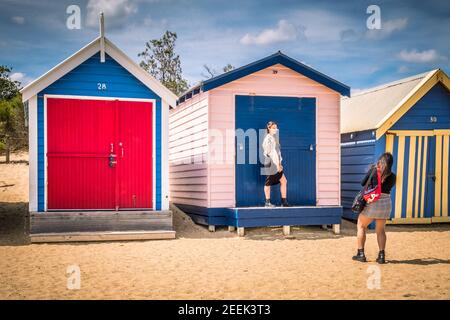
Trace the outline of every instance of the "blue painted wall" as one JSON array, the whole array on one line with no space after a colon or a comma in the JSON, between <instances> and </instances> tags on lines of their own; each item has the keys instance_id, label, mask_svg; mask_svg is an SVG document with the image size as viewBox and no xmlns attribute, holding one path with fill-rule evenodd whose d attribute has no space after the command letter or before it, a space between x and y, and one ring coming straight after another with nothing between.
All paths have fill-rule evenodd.
<instances>
[{"instance_id":1,"label":"blue painted wall","mask_svg":"<svg viewBox=\"0 0 450 320\"><path fill-rule=\"evenodd\" d=\"M450 128L450 94L446 87L440 83L438 83L414 105L411 109L406 112L400 120L391 127L391 130L422 130L445 129ZM431 116L437 116L437 122L434 123L429 120Z\"/></svg>"},{"instance_id":2,"label":"blue painted wall","mask_svg":"<svg viewBox=\"0 0 450 320\"><path fill-rule=\"evenodd\" d=\"M350 209L355 196L361 188L361 182L371 164L372 164L376 161L375 154L377 149L373 130L369 130L354 133L352 138L349 133L341 135L341 205L344 207L343 216L347 218L354 219L357 217Z\"/></svg>"},{"instance_id":3,"label":"blue painted wall","mask_svg":"<svg viewBox=\"0 0 450 320\"><path fill-rule=\"evenodd\" d=\"M107 54L105 63L100 63L100 54L97 53L70 72L43 90L38 95L38 201L38 211L44 211L45 206L44 193L45 189L44 180L45 176L44 167L45 163L44 146L44 94L72 95L127 98L156 99L156 149L156 187L155 194L156 198L155 205L157 210L161 210L161 128L161 98L153 92ZM98 90L97 83L106 83L107 90Z\"/></svg>"}]
</instances>

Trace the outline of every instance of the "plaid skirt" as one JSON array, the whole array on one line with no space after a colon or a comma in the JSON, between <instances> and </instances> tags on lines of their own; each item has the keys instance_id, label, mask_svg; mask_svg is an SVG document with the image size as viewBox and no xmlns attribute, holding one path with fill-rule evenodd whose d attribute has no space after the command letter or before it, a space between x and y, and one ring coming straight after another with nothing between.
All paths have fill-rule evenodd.
<instances>
[{"instance_id":1,"label":"plaid skirt","mask_svg":"<svg viewBox=\"0 0 450 320\"><path fill-rule=\"evenodd\" d=\"M369 218L376 219L389 219L392 207L391 199L389 194L383 193L382 193L379 199L376 201L366 205L363 210L360 214L361 214Z\"/></svg>"}]
</instances>

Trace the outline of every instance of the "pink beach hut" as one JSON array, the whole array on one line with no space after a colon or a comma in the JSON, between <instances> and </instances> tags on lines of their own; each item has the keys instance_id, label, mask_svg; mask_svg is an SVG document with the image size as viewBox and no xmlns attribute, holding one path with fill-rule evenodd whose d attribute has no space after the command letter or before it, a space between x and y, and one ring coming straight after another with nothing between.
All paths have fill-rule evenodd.
<instances>
[{"instance_id":1,"label":"pink beach hut","mask_svg":"<svg viewBox=\"0 0 450 320\"><path fill-rule=\"evenodd\" d=\"M285 234L290 232L290 226L303 225L332 225L334 231L338 234L342 213L340 189L340 96L350 96L349 87L281 53L281 51L267 57L200 83L178 98L177 106L169 112L169 187L170 201L188 214L198 224L208 225L212 232L216 226L228 226L230 230L237 229L239 235L243 235L245 227L272 226L283 226ZM279 125L284 171L288 181L288 200L293 207L264 208L264 175L262 175L261 146L266 124L270 119ZM279 188L273 186L271 200L276 203L280 201Z\"/></svg>"}]
</instances>

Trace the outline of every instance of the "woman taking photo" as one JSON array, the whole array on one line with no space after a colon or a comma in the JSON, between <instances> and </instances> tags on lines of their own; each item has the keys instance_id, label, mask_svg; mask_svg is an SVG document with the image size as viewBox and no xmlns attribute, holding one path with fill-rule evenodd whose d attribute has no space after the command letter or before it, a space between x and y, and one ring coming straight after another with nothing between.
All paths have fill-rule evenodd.
<instances>
[{"instance_id":1,"label":"woman taking photo","mask_svg":"<svg viewBox=\"0 0 450 320\"><path fill-rule=\"evenodd\" d=\"M377 170L379 171L381 180L381 195L379 199L366 205L363 210L359 215L357 225L357 239L358 249L357 254L353 256L353 260L363 262L367 262L364 252L364 247L366 239L366 230L368 226L372 221L376 220L376 232L379 249L379 253L376 261L381 264L385 263L385 254L386 238L385 227L386 221L390 216L392 206L390 196L390 192L396 181L396 176L391 170L393 163L393 157L391 153L384 153L379 158L376 164L371 167L362 181L360 185L365 186L370 176L372 177L368 185L376 186L378 182L377 174Z\"/></svg>"},{"instance_id":2,"label":"woman taking photo","mask_svg":"<svg viewBox=\"0 0 450 320\"><path fill-rule=\"evenodd\" d=\"M271 186L274 185L280 184L281 198L283 207L287 207L291 206L287 202L286 196L287 192L287 180L283 172L282 161L277 124L273 121L269 121L266 126L267 134L263 141L262 145L265 157L269 161L265 165L270 174L266 177L264 189L265 197L265 207L274 207L274 205L270 202Z\"/></svg>"}]
</instances>

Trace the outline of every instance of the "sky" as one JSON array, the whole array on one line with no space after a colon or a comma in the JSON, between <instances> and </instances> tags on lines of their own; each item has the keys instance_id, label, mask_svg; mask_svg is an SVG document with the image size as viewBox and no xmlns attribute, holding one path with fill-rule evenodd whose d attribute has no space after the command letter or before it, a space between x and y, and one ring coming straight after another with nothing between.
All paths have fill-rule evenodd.
<instances>
[{"instance_id":1,"label":"sky","mask_svg":"<svg viewBox=\"0 0 450 320\"><path fill-rule=\"evenodd\" d=\"M183 75L192 86L205 78L204 64L218 71L230 62L235 68L265 57L280 50L287 55L351 87L353 93L375 86L438 68L450 74L450 2L446 0L409 1L405 0L385 1L348 0L335 1L317 0L311 1L289 0L229 0L225 1L205 0L59 0L0 0L0 64L14 68L11 77L24 85L41 75L98 36L98 13L103 10L105 17L106 36L136 62L140 61L138 53L144 50L146 41L161 37L167 29L178 34L175 50L180 56ZM66 23L71 14L66 13L69 5L76 5L80 10L80 29L68 29ZM372 23L373 12L366 13L370 5L377 5L380 11L380 29L369 29L367 23L368 18Z\"/></svg>"}]
</instances>

